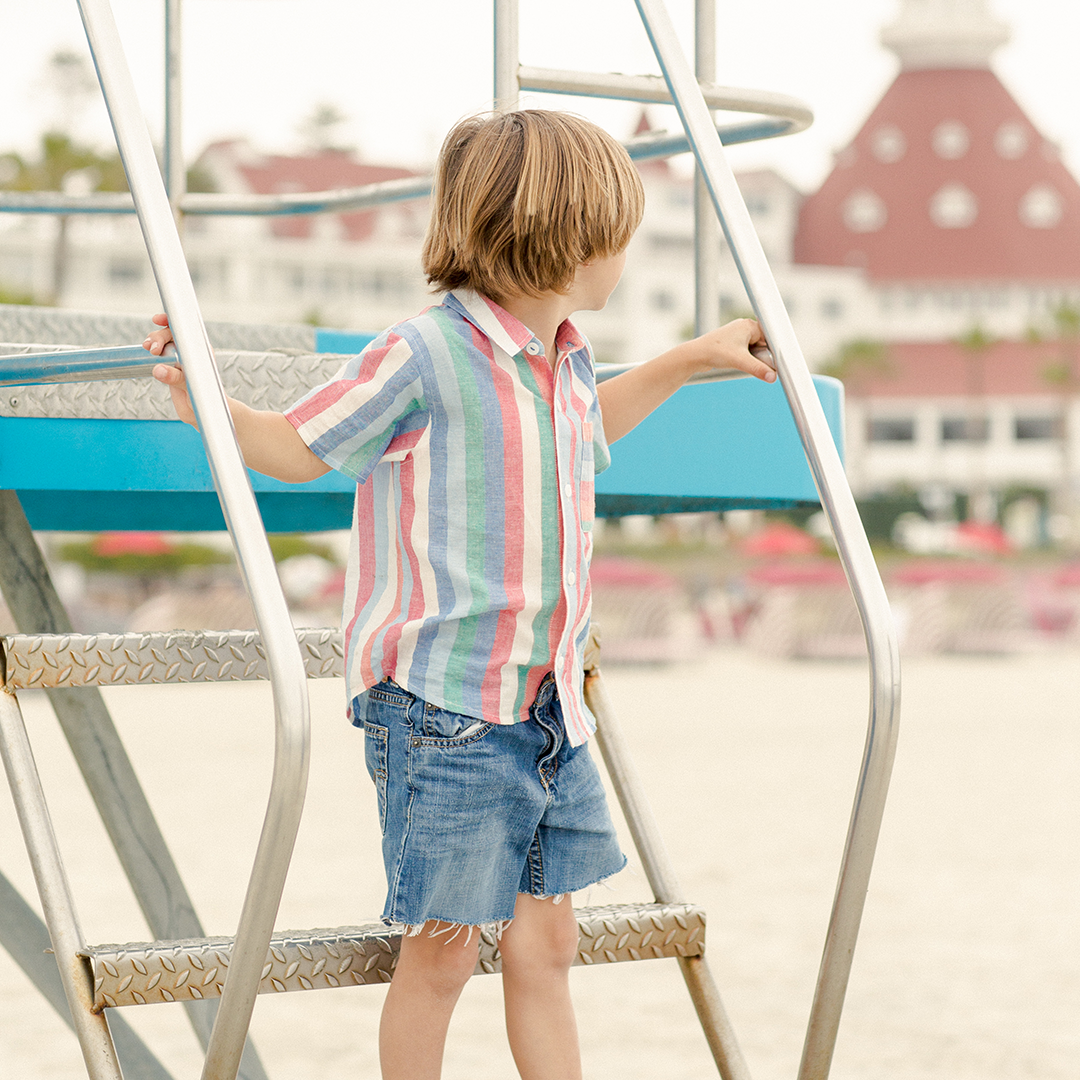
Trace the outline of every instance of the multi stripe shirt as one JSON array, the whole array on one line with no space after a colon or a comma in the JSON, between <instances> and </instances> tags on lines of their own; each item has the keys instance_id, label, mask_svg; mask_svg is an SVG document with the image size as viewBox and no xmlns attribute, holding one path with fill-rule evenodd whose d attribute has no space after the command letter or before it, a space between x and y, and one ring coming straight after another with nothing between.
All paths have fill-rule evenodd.
<instances>
[{"instance_id":1,"label":"multi stripe shirt","mask_svg":"<svg viewBox=\"0 0 1080 1080\"><path fill-rule=\"evenodd\" d=\"M346 675L350 700L387 677L435 706L499 725L524 721L542 679L553 672L571 744L584 743L596 725L583 700L582 658L589 626L594 474L609 464L589 346L568 320L556 336L557 359L552 366L539 339L511 314L476 293L458 290L418 316L385 331L326 384L312 391L287 411L287 417L316 456L358 483L345 594Z\"/></svg>"}]
</instances>

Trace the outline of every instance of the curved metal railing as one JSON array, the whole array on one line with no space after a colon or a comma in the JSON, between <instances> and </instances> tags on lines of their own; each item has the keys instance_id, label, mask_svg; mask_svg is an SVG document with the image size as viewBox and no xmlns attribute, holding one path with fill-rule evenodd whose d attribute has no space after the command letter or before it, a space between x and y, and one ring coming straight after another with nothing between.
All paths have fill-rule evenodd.
<instances>
[{"instance_id":1,"label":"curved metal railing","mask_svg":"<svg viewBox=\"0 0 1080 1080\"><path fill-rule=\"evenodd\" d=\"M145 242L182 362L216 488L267 655L275 709L275 758L267 811L239 923L234 952L209 1044L203 1072L204 1080L234 1080L238 1067L301 815L309 762L309 711L305 673L288 610L232 424L172 214L108 0L79 0L80 12L134 199Z\"/></svg>"},{"instance_id":2,"label":"curved metal railing","mask_svg":"<svg viewBox=\"0 0 1080 1080\"><path fill-rule=\"evenodd\" d=\"M635 0L693 149L750 300L768 338L780 380L786 394L862 620L869 653L871 688L867 737L845 849L799 1070L799 1080L824 1080L829 1071L891 773L899 721L899 650L887 597L840 461L795 334L751 220L713 129L707 105L685 59L669 17L660 0Z\"/></svg>"},{"instance_id":3,"label":"curved metal railing","mask_svg":"<svg viewBox=\"0 0 1080 1080\"><path fill-rule=\"evenodd\" d=\"M427 175L323 191L267 194L187 193L174 199L180 213L193 216L282 216L355 211L429 196L433 178ZM807 105L785 95L708 86L704 90L711 108L761 114L757 119L715 127L725 146L795 133L809 126L814 117ZM522 68L522 89L649 102L671 103L660 78L652 76L595 75ZM0 213L108 214L135 213L132 195L125 192L101 192L75 196L60 192L28 192L0 191ZM645 161L689 152L691 143L683 132L654 131L622 141L633 161ZM535 73L526 86L525 75Z\"/></svg>"}]
</instances>

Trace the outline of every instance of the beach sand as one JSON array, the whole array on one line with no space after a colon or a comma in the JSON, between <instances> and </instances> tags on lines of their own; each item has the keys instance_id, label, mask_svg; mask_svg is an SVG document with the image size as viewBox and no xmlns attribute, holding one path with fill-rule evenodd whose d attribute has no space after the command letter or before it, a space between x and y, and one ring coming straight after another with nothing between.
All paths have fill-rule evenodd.
<instances>
[{"instance_id":1,"label":"beach sand","mask_svg":"<svg viewBox=\"0 0 1080 1080\"><path fill-rule=\"evenodd\" d=\"M898 758L832 1072L835 1080L1076 1080L1080 1067L1080 734L1075 688L1080 680L1080 652L1050 651L1007 657L933 657L907 662ZM709 912L708 955L755 1080L788 1080L796 1071L865 737L868 679L863 662L780 662L730 648L693 663L659 668L610 668L605 677L688 897ZM272 723L265 684L112 689L108 701L209 934L233 931L269 787ZM305 816L277 925L284 930L373 921L381 907L383 888L373 792L363 767L361 740L344 720L340 682L313 682L313 768ZM673 960L574 970L585 1070L589 1078L689 1080L717 1075ZM149 937L43 696L29 692L21 697L88 941L139 941ZM383 990L366 987L259 998L251 1030L272 1080L377 1078L376 1029ZM0 1078L71 1080L85 1075L74 1037L0 950ZM446 1054L445 1080L502 1080L516 1075L503 1037L499 978L482 976L469 983L455 1017ZM198 1075L201 1057L179 1008L154 1006L124 1012L178 1078ZM37 901L10 800L0 797L0 866L36 908ZM577 903L650 899L627 837L631 868Z\"/></svg>"}]
</instances>

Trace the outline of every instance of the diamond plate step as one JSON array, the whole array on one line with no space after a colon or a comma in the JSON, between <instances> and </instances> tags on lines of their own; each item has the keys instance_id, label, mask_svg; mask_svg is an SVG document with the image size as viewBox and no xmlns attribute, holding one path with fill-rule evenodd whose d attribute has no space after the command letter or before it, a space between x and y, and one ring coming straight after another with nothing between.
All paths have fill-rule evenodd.
<instances>
[{"instance_id":1,"label":"diamond plate step","mask_svg":"<svg viewBox=\"0 0 1080 1080\"><path fill-rule=\"evenodd\" d=\"M220 995L231 956L233 938L220 938L88 947L94 978L94 1011L120 1006L201 999ZM401 933L377 923L363 926L276 934L271 941L259 993L274 993L390 982L397 959ZM583 965L669 957L701 955L704 951L705 911L693 905L642 904L583 908L578 910L579 948L575 964ZM493 973L502 969L496 934L483 930L476 974Z\"/></svg>"},{"instance_id":2,"label":"diamond plate step","mask_svg":"<svg viewBox=\"0 0 1080 1080\"><path fill-rule=\"evenodd\" d=\"M252 630L78 635L11 635L0 638L3 682L6 689L103 686L268 679L268 671L260 635ZM308 678L339 677L344 676L343 639L340 629L300 629L296 633Z\"/></svg>"}]
</instances>

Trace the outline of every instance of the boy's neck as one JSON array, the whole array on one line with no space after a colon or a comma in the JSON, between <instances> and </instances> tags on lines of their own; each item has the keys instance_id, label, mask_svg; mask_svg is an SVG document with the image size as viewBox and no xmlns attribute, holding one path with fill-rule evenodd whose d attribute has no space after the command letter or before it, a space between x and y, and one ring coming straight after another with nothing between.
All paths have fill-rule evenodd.
<instances>
[{"instance_id":1,"label":"boy's neck","mask_svg":"<svg viewBox=\"0 0 1080 1080\"><path fill-rule=\"evenodd\" d=\"M559 327L576 309L573 301L569 295L549 292L537 297L519 295L503 298L498 301L501 307L531 330L544 346L548 361L553 365L557 358L556 338Z\"/></svg>"}]
</instances>

